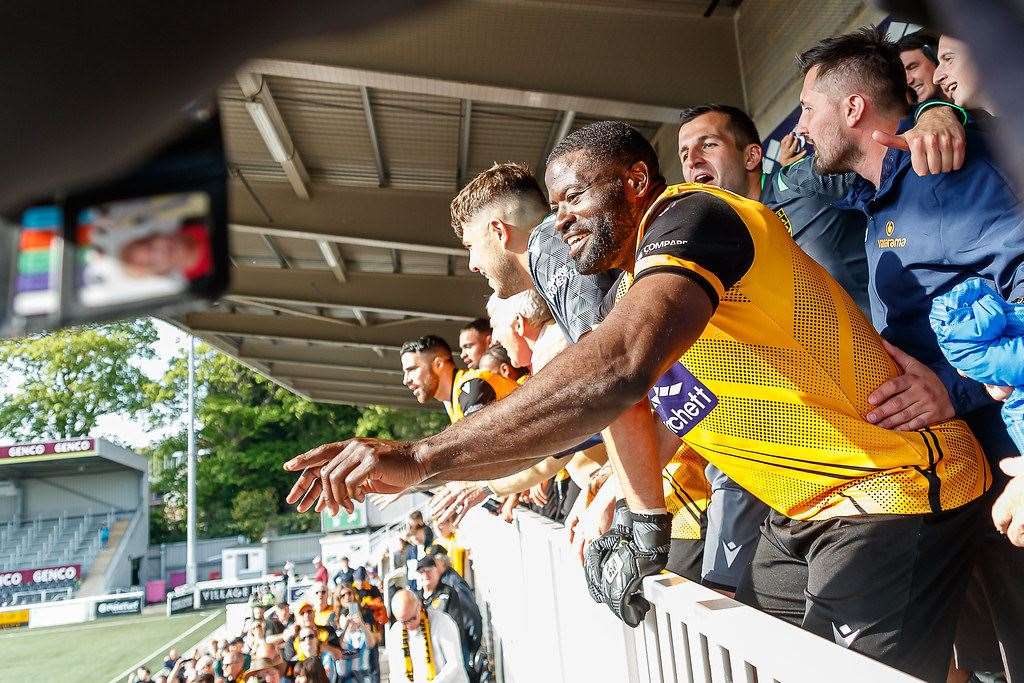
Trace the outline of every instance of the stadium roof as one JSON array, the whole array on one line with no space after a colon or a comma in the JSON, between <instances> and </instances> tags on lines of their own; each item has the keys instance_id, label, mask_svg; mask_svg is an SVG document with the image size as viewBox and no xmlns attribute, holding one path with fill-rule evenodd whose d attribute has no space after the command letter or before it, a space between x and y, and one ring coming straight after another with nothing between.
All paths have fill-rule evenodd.
<instances>
[{"instance_id":1,"label":"stadium roof","mask_svg":"<svg viewBox=\"0 0 1024 683\"><path fill-rule=\"evenodd\" d=\"M454 343L461 324L483 314L488 290L484 279L469 272L466 255L449 228L448 204L458 187L495 161L521 160L540 170L552 146L567 133L596 119L625 118L655 142L672 178L676 122L681 107L712 101L746 106L764 130L779 123L793 107L800 87L792 55L813 40L879 18L857 0L722 1L688 0L472 0L448 3L342 39L324 38L286 45L250 64L218 92L232 178L230 215L234 282L224 301L173 321L291 390L317 401L418 407L402 384L397 351L402 341L428 333L440 334Z\"/></svg>"},{"instance_id":2,"label":"stadium roof","mask_svg":"<svg viewBox=\"0 0 1024 683\"><path fill-rule=\"evenodd\" d=\"M148 461L139 455L105 439L82 437L69 439L16 444L0 447L0 479L12 479L82 473L96 474L130 469L141 472L148 472Z\"/></svg>"}]
</instances>

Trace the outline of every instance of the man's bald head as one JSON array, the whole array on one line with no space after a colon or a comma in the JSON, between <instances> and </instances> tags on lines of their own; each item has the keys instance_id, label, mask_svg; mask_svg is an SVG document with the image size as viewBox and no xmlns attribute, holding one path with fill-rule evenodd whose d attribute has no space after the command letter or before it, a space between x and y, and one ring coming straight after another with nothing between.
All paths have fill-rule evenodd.
<instances>
[{"instance_id":1,"label":"man's bald head","mask_svg":"<svg viewBox=\"0 0 1024 683\"><path fill-rule=\"evenodd\" d=\"M418 628L420 619L421 608L421 604L417 596L411 591L406 588L397 592L393 597L391 603L392 613L396 620L400 622L407 628L411 630Z\"/></svg>"}]
</instances>

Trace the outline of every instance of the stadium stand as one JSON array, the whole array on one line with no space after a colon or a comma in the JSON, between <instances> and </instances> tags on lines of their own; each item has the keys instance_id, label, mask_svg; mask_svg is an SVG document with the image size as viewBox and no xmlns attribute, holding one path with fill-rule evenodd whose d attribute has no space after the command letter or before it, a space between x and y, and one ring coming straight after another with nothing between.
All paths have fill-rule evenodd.
<instances>
[{"instance_id":1,"label":"stadium stand","mask_svg":"<svg viewBox=\"0 0 1024 683\"><path fill-rule=\"evenodd\" d=\"M29 604L118 590L139 583L130 558L143 555L148 544L148 482L145 459L101 439L77 439L65 441L16 445L0 448L0 512L6 520L0 524L0 605Z\"/></svg>"}]
</instances>

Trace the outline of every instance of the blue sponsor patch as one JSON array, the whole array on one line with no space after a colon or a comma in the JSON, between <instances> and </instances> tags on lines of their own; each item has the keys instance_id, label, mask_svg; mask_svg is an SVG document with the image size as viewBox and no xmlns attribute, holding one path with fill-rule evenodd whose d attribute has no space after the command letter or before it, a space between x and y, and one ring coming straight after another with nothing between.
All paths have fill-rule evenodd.
<instances>
[{"instance_id":1,"label":"blue sponsor patch","mask_svg":"<svg viewBox=\"0 0 1024 683\"><path fill-rule=\"evenodd\" d=\"M678 436L682 437L706 417L718 403L717 397L681 363L677 362L659 379L649 392L648 397L652 406L666 426Z\"/></svg>"}]
</instances>

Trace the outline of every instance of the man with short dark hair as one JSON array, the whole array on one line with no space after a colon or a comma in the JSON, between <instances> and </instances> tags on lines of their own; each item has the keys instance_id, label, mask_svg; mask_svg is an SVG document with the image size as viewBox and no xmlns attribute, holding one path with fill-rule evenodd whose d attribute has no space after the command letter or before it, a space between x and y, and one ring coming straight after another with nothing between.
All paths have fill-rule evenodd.
<instances>
[{"instance_id":1,"label":"man with short dark hair","mask_svg":"<svg viewBox=\"0 0 1024 683\"><path fill-rule=\"evenodd\" d=\"M507 379L518 382L527 373L524 369L516 367L513 363L506 348L501 343L493 343L481 357L479 365L480 369L486 370L504 377Z\"/></svg>"},{"instance_id":2,"label":"man with short dark hair","mask_svg":"<svg viewBox=\"0 0 1024 683\"><path fill-rule=\"evenodd\" d=\"M846 195L853 175L820 176L814 173L807 156L786 166L779 165L769 175L762 172L763 153L758 132L752 119L740 109L726 105L711 104L686 109L681 113L678 150L684 181L711 184L762 202L776 212L799 246L835 278L866 313L870 310L867 292L867 269L863 241L865 219L859 212L839 210L832 204Z\"/></svg>"},{"instance_id":3,"label":"man with short dark hair","mask_svg":"<svg viewBox=\"0 0 1024 683\"><path fill-rule=\"evenodd\" d=\"M920 102L945 98L944 94L934 81L934 74L938 61L937 53L938 39L934 36L924 31L918 31L903 36L896 44L900 59L905 69L907 86L913 94L913 102Z\"/></svg>"},{"instance_id":4,"label":"man with short dark hair","mask_svg":"<svg viewBox=\"0 0 1024 683\"><path fill-rule=\"evenodd\" d=\"M1017 453L1001 418L999 404L989 396L984 386L959 374L943 356L929 322L933 299L972 277L984 277L1007 301L1024 295L1024 221L1018 196L995 166L982 132L968 125L966 159L960 171L922 178L911 172L906 153L873 143L871 130L897 131L903 107L889 91L894 87L898 65L892 49L878 30L864 29L857 33L824 40L800 57L805 77L801 99L805 109L799 125L815 142L818 157L829 172L855 171L860 177L851 191L850 204L868 215L866 246L872 283L872 319L906 374L884 384L869 398L874 405L867 419L886 428L927 431L934 423L955 416L968 422L992 463ZM977 559L975 576L982 583L1011 674L1024 671L1024 661L1012 661L1022 650L1024 593L1015 589L1024 570L1024 555L984 524L972 533L969 560ZM949 90L958 104L973 101L971 87ZM935 75L948 87L952 81L941 63ZM1001 491L1006 482L996 467L993 492Z\"/></svg>"},{"instance_id":5,"label":"man with short dark hair","mask_svg":"<svg viewBox=\"0 0 1024 683\"><path fill-rule=\"evenodd\" d=\"M404 384L411 390L419 403L424 404L434 398L443 403L451 421L454 422L477 411L487 404L505 396L516 388L515 383L488 372L479 370L460 370L455 367L450 347L444 340L434 335L429 335L404 343L401 349L401 358Z\"/></svg>"},{"instance_id":6,"label":"man with short dark hair","mask_svg":"<svg viewBox=\"0 0 1024 683\"><path fill-rule=\"evenodd\" d=\"M281 600L277 604L265 617L265 630L266 638L268 643L278 643L286 639L285 633L289 626L294 623L295 618L291 611L289 603L285 600Z\"/></svg>"},{"instance_id":7,"label":"man with short dark hair","mask_svg":"<svg viewBox=\"0 0 1024 683\"><path fill-rule=\"evenodd\" d=\"M492 343L492 333L489 321L485 318L477 318L461 328L459 338L460 357L469 369L478 369L480 357Z\"/></svg>"},{"instance_id":8,"label":"man with short dark hair","mask_svg":"<svg viewBox=\"0 0 1024 683\"><path fill-rule=\"evenodd\" d=\"M638 462L618 462L629 507L618 507L612 529L590 546L586 574L592 594L630 625L638 625L649 606L638 592L642 578L665 567L672 518L663 512L662 467L683 443L773 507L739 597L808 630L915 675L933 679L946 672L959 598L955 587L966 578L964 531L978 520L978 500L987 487L988 468L967 426L955 420L934 426L927 435L884 430L863 420L869 386L898 372L872 327L822 268L798 249L775 214L762 205L709 185L666 185L649 141L622 122L598 122L568 134L550 154L545 178L561 234L580 273L622 269L621 297L599 326L560 354L518 391L437 435L412 443L352 440L316 449L285 464L291 472L329 464L333 501L351 508L351 493L402 489L423 481L503 476L536 457L564 448L642 402L653 407L662 425L650 450L637 449ZM297 501L318 477L306 471L288 498ZM936 464L936 446L942 451L942 468Z\"/></svg>"}]
</instances>

